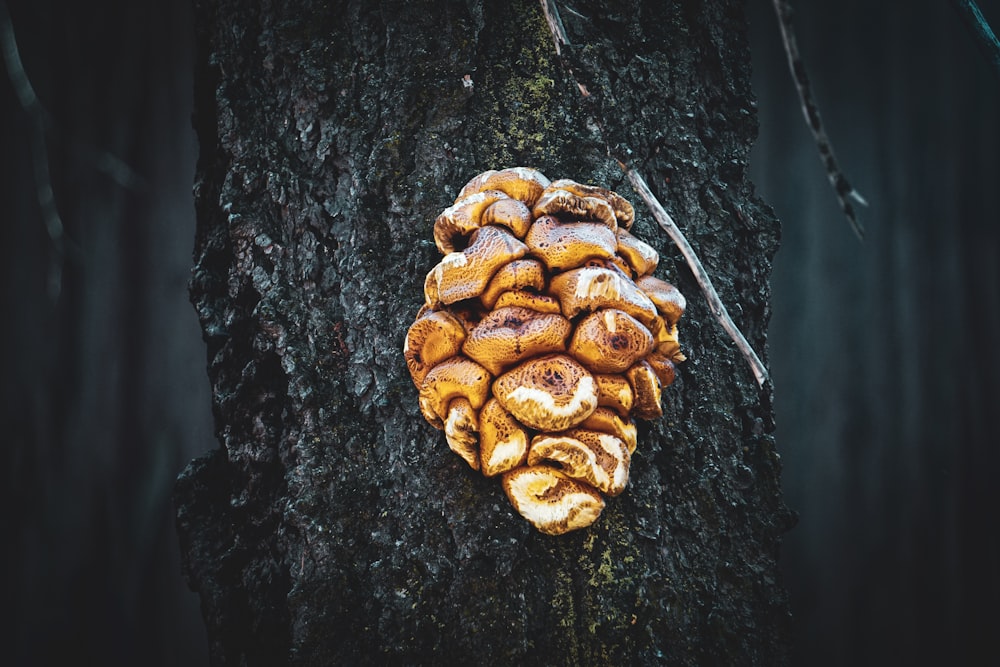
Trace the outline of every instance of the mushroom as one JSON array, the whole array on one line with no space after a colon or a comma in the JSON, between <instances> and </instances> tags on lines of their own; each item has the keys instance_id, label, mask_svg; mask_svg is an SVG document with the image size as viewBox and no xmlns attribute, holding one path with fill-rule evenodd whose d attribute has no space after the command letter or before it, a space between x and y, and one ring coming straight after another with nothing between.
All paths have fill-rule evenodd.
<instances>
[{"instance_id":1,"label":"mushroom","mask_svg":"<svg viewBox=\"0 0 1000 667\"><path fill-rule=\"evenodd\" d=\"M495 308L499 308L511 306L519 306L545 313L561 313L561 308L558 300L551 296L533 293L522 290L513 290L501 294L494 305Z\"/></svg>"},{"instance_id":2,"label":"mushroom","mask_svg":"<svg viewBox=\"0 0 1000 667\"><path fill-rule=\"evenodd\" d=\"M560 189L554 189L550 188L546 190L535 204L532 210L532 214L536 219L542 216L549 215L562 219L577 221L597 222L607 227L613 232L617 231L618 225L614 211L610 204L603 199L595 197L579 196L568 191Z\"/></svg>"},{"instance_id":3,"label":"mushroom","mask_svg":"<svg viewBox=\"0 0 1000 667\"><path fill-rule=\"evenodd\" d=\"M584 185L569 179L558 179L550 184L548 189L558 189L567 191L581 197L592 197L606 200L613 209L619 226L629 230L634 220L634 208L628 200L614 192L598 186Z\"/></svg>"},{"instance_id":4,"label":"mushroom","mask_svg":"<svg viewBox=\"0 0 1000 667\"><path fill-rule=\"evenodd\" d=\"M491 377L487 370L477 363L463 356L456 356L437 365L427 374L420 388L420 407L426 419L437 428L441 429L448 416L448 409L453 399L463 397L467 399L474 410L479 410L485 402L489 392Z\"/></svg>"},{"instance_id":5,"label":"mushroom","mask_svg":"<svg viewBox=\"0 0 1000 667\"><path fill-rule=\"evenodd\" d=\"M625 276L616 270L599 267L582 267L558 274L551 279L548 292L560 301L562 312L570 320L582 311L591 311L607 307L617 308L631 315L644 324L648 326L658 314L652 301Z\"/></svg>"},{"instance_id":6,"label":"mushroom","mask_svg":"<svg viewBox=\"0 0 1000 667\"><path fill-rule=\"evenodd\" d=\"M469 400L464 397L457 397L450 402L447 418L444 423L444 430L449 448L463 459L475 470L480 470L480 461L477 435L479 428L476 412Z\"/></svg>"},{"instance_id":7,"label":"mushroom","mask_svg":"<svg viewBox=\"0 0 1000 667\"><path fill-rule=\"evenodd\" d=\"M430 272L425 283L425 292L429 305L434 305L433 297L444 305L479 296L499 268L512 260L521 258L527 253L527 247L504 229L492 225L477 229L472 235L470 245L462 251L449 253Z\"/></svg>"},{"instance_id":8,"label":"mushroom","mask_svg":"<svg viewBox=\"0 0 1000 667\"><path fill-rule=\"evenodd\" d=\"M503 292L518 289L529 288L535 290L543 290L547 281L544 267L537 259L525 258L512 261L504 265L498 270L480 296L481 303L487 308L494 308L497 300Z\"/></svg>"},{"instance_id":9,"label":"mushroom","mask_svg":"<svg viewBox=\"0 0 1000 667\"><path fill-rule=\"evenodd\" d=\"M676 373L675 365L671 359L667 356L655 350L646 356L645 360L653 370L659 381L662 388L668 386L673 383Z\"/></svg>"},{"instance_id":10,"label":"mushroom","mask_svg":"<svg viewBox=\"0 0 1000 667\"><path fill-rule=\"evenodd\" d=\"M545 431L560 431L577 425L593 412L597 405L596 386L592 375L580 364L564 354L551 354L527 361L497 378L493 384L493 394L513 417L529 428Z\"/></svg>"},{"instance_id":11,"label":"mushroom","mask_svg":"<svg viewBox=\"0 0 1000 667\"><path fill-rule=\"evenodd\" d=\"M617 232L617 254L624 259L637 276L647 276L655 270L658 264L659 256L655 249L639 239L620 226Z\"/></svg>"},{"instance_id":12,"label":"mushroom","mask_svg":"<svg viewBox=\"0 0 1000 667\"><path fill-rule=\"evenodd\" d=\"M516 238L523 239L533 221L530 209L521 200L506 198L495 202L484 211L481 221L481 225L495 224L508 228Z\"/></svg>"},{"instance_id":13,"label":"mushroom","mask_svg":"<svg viewBox=\"0 0 1000 667\"><path fill-rule=\"evenodd\" d=\"M661 395L661 386L655 372L648 362L643 360L628 369L626 375L632 387L635 398L633 414L641 419L654 419L662 416Z\"/></svg>"},{"instance_id":14,"label":"mushroom","mask_svg":"<svg viewBox=\"0 0 1000 667\"><path fill-rule=\"evenodd\" d=\"M489 170L472 179L463 187L458 196L459 200L474 193L486 190L500 190L510 197L523 202L529 207L533 206L546 187L550 184L550 180L537 170L531 168L515 167L497 171Z\"/></svg>"},{"instance_id":15,"label":"mushroom","mask_svg":"<svg viewBox=\"0 0 1000 667\"><path fill-rule=\"evenodd\" d=\"M434 236L436 245L442 254L448 254L460 249L466 239L474 232L482 226L481 218L486 209L499 200L509 198L506 194L500 191L493 190L481 191L459 200L453 205L442 212L435 221L434 228Z\"/></svg>"},{"instance_id":16,"label":"mushroom","mask_svg":"<svg viewBox=\"0 0 1000 667\"><path fill-rule=\"evenodd\" d=\"M590 486L576 481L550 466L538 465L517 468L504 474L502 480L503 488L514 508L540 532L551 535L558 535L589 526L598 518L605 504L600 494Z\"/></svg>"},{"instance_id":17,"label":"mushroom","mask_svg":"<svg viewBox=\"0 0 1000 667\"><path fill-rule=\"evenodd\" d=\"M464 354L479 363L495 376L500 374L505 369L525 359L544 354L564 351L572 328L570 321L558 314L548 314L521 307L514 306L495 309L487 314L469 334L463 347Z\"/></svg>"},{"instance_id":18,"label":"mushroom","mask_svg":"<svg viewBox=\"0 0 1000 667\"><path fill-rule=\"evenodd\" d=\"M481 472L486 476L494 476L514 469L524 464L528 450L528 438L524 429L502 406L496 398L490 398L479 413L480 449Z\"/></svg>"},{"instance_id":19,"label":"mushroom","mask_svg":"<svg viewBox=\"0 0 1000 667\"><path fill-rule=\"evenodd\" d=\"M405 339L403 353L414 383L419 388L428 372L439 363L458 354L466 338L466 332L461 322L447 311L427 311L423 316L418 318L409 328Z\"/></svg>"},{"instance_id":20,"label":"mushroom","mask_svg":"<svg viewBox=\"0 0 1000 667\"><path fill-rule=\"evenodd\" d=\"M624 417L629 417L634 401L634 394L630 384L624 376L619 374L594 374L598 397L598 406L611 408Z\"/></svg>"},{"instance_id":21,"label":"mushroom","mask_svg":"<svg viewBox=\"0 0 1000 667\"><path fill-rule=\"evenodd\" d=\"M532 224L524 240L531 254L541 260L550 271L561 271L582 266L589 258L614 258L617 244L614 232L605 225L588 222L562 223L554 217L545 215L539 218Z\"/></svg>"},{"instance_id":22,"label":"mushroom","mask_svg":"<svg viewBox=\"0 0 1000 667\"><path fill-rule=\"evenodd\" d=\"M605 407L598 407L589 417L580 424L580 428L610 434L615 436L625 443L630 455L634 452L637 446L637 429L632 419L622 419L613 409Z\"/></svg>"},{"instance_id":23,"label":"mushroom","mask_svg":"<svg viewBox=\"0 0 1000 667\"><path fill-rule=\"evenodd\" d=\"M552 462L569 477L589 484L609 496L616 496L624 490L628 478L630 455L626 446L620 439L611 434L581 429L572 429L561 433L536 435L532 440L528 453L528 466Z\"/></svg>"},{"instance_id":24,"label":"mushroom","mask_svg":"<svg viewBox=\"0 0 1000 667\"><path fill-rule=\"evenodd\" d=\"M632 316L618 309L606 308L597 311L583 318L578 324L574 332L568 348L568 353L595 373L616 373L624 371L636 362L647 355L654 347L654 338L647 328Z\"/></svg>"},{"instance_id":25,"label":"mushroom","mask_svg":"<svg viewBox=\"0 0 1000 667\"><path fill-rule=\"evenodd\" d=\"M686 300L677 288L671 284L656 277L646 275L636 281L636 286L649 297L670 327L675 326L686 308Z\"/></svg>"}]
</instances>

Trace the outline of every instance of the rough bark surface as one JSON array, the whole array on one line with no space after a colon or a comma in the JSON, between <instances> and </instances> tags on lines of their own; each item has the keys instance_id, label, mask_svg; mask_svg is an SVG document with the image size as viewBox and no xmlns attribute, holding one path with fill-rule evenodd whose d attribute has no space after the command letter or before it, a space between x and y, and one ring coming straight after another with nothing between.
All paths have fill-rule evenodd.
<instances>
[{"instance_id":1,"label":"rough bark surface","mask_svg":"<svg viewBox=\"0 0 1000 667\"><path fill-rule=\"evenodd\" d=\"M176 484L178 526L189 584L201 595L214 664L782 664L789 644L787 600L775 567L780 540L792 520L781 499L770 388L761 389L706 307L688 269L639 204L635 233L661 251L659 275L675 283L689 299L680 334L688 360L665 395L665 417L641 424L629 485L590 529L556 538L537 533L510 507L498 483L470 470L423 419L402 355L403 336L422 300L423 276L439 259L431 237L432 221L471 176L491 167L535 166L548 175L605 185L637 202L614 158L637 165L690 239L750 343L765 354L771 258L777 247L778 224L747 179L747 155L756 130L742 3L734 1L575 3L560 6L570 43L558 58L538 2L353 2L247 3L219 0L198 3L199 59L195 121L201 144L196 191L198 229L191 295L204 329L220 450L191 463Z\"/></svg>"}]
</instances>

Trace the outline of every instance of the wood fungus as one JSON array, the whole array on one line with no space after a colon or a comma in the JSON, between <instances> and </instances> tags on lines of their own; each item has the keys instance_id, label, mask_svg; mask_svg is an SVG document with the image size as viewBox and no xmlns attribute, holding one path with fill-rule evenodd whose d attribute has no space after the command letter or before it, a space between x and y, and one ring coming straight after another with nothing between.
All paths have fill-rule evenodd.
<instances>
[{"instance_id":1,"label":"wood fungus","mask_svg":"<svg viewBox=\"0 0 1000 667\"><path fill-rule=\"evenodd\" d=\"M514 508L541 532L556 535L591 525L600 515L607 497L623 492L638 438L634 418L653 419L662 416L661 391L675 379L676 365L685 359L679 348L677 323L685 308L684 298L674 286L652 275L659 261L657 251L630 233L635 211L626 199L606 189L563 179L552 182L534 168L512 168L481 173L464 186L455 202L436 219L433 235L443 260L428 273L424 285L425 301L406 337L403 354L419 394L420 411L433 427L443 430L449 447L472 467L489 477L498 476Z\"/></svg>"}]
</instances>

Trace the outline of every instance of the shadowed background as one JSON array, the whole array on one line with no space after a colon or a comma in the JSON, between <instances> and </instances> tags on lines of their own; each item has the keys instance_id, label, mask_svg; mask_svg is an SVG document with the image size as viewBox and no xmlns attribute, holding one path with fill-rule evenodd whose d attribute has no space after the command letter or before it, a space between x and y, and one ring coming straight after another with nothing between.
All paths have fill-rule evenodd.
<instances>
[{"instance_id":1,"label":"shadowed background","mask_svg":"<svg viewBox=\"0 0 1000 667\"><path fill-rule=\"evenodd\" d=\"M985 647L1000 619L994 600L1000 592L1000 491L992 479L1000 463L996 381L1000 368L1000 156L1000 82L946 0L801 2L795 28L829 134L847 176L872 204L860 212L869 232L864 245L857 242L840 212L799 109L770 2L750 0L749 13L761 134L752 166L759 192L783 220L782 245L775 262L770 349L787 504L801 515L783 548L783 566L796 620L795 665L959 663ZM41 1L8 3L24 67L47 115L24 107L9 77L0 77L0 136L5 243L0 246L0 292L6 321L1 330L0 432L4 441L3 524L7 530L2 593L12 613L2 637L15 665L55 664L65 654L109 664L205 665L208 653L195 597L182 583L170 498L173 479L189 459L214 447L204 348L186 292L194 233L192 186L197 149L191 128L192 30L186 3ZM45 152L60 220L40 206L35 171L39 151ZM979 3L993 26L1000 24L998 2Z\"/></svg>"}]
</instances>

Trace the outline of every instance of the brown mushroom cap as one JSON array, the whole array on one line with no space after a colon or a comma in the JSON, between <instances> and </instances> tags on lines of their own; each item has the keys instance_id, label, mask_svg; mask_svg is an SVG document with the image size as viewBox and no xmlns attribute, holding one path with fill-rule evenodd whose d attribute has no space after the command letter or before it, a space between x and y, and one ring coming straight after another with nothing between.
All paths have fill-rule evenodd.
<instances>
[{"instance_id":1,"label":"brown mushroom cap","mask_svg":"<svg viewBox=\"0 0 1000 667\"><path fill-rule=\"evenodd\" d=\"M636 286L650 298L669 326L675 326L686 308L686 300L677 288L667 282L653 276L644 276L636 281Z\"/></svg>"},{"instance_id":2,"label":"brown mushroom cap","mask_svg":"<svg viewBox=\"0 0 1000 667\"><path fill-rule=\"evenodd\" d=\"M463 459L475 470L480 470L480 462L478 442L478 433L479 427L476 410L472 406L469 400L463 397L452 399L449 407L447 418L444 423L444 430L449 448Z\"/></svg>"},{"instance_id":3,"label":"brown mushroom cap","mask_svg":"<svg viewBox=\"0 0 1000 667\"><path fill-rule=\"evenodd\" d=\"M627 371L626 375L633 389L635 400L633 413L636 417L644 419L654 419L662 416L661 395L661 386L653 368L644 360L633 366Z\"/></svg>"},{"instance_id":4,"label":"brown mushroom cap","mask_svg":"<svg viewBox=\"0 0 1000 667\"><path fill-rule=\"evenodd\" d=\"M599 516L604 507L604 500L598 492L588 485L577 482L550 466L541 465L517 468L503 475L502 481L504 490L515 509L537 529L544 534L558 535L591 525Z\"/></svg>"},{"instance_id":5,"label":"brown mushroom cap","mask_svg":"<svg viewBox=\"0 0 1000 667\"><path fill-rule=\"evenodd\" d=\"M660 383L661 387L666 387L672 384L676 376L676 369L674 363L669 357L658 351L652 351L645 359L656 375Z\"/></svg>"},{"instance_id":6,"label":"brown mushroom cap","mask_svg":"<svg viewBox=\"0 0 1000 667\"><path fill-rule=\"evenodd\" d=\"M558 300L551 296L539 294L522 290L514 290L502 293L493 306L497 309L510 306L519 306L545 313L561 313L561 308Z\"/></svg>"},{"instance_id":7,"label":"brown mushroom cap","mask_svg":"<svg viewBox=\"0 0 1000 667\"><path fill-rule=\"evenodd\" d=\"M487 190L500 190L510 197L523 202L529 207L533 206L541 194L551 181L539 171L533 168L515 167L496 171L491 170L482 173L471 180L463 187L458 196L458 200L480 191Z\"/></svg>"},{"instance_id":8,"label":"brown mushroom cap","mask_svg":"<svg viewBox=\"0 0 1000 667\"><path fill-rule=\"evenodd\" d=\"M582 311L593 311L603 308L617 308L629 314L648 327L657 315L655 305L630 279L614 269L587 266L563 272L552 277L549 287L549 293L559 299L564 316L571 319Z\"/></svg>"},{"instance_id":9,"label":"brown mushroom cap","mask_svg":"<svg viewBox=\"0 0 1000 667\"><path fill-rule=\"evenodd\" d=\"M577 222L563 223L551 216L541 216L532 224L524 240L532 254L543 262L550 271L561 271L582 266L589 258L614 258L617 242L614 232L603 224L587 222Z\"/></svg>"},{"instance_id":10,"label":"brown mushroom cap","mask_svg":"<svg viewBox=\"0 0 1000 667\"><path fill-rule=\"evenodd\" d=\"M432 291L441 304L450 304L454 302L479 296L500 267L513 260L523 257L527 251L527 247L503 228L490 225L476 230L471 238L471 243L464 251L448 253L431 271L425 283L425 293L429 303L433 308Z\"/></svg>"},{"instance_id":11,"label":"brown mushroom cap","mask_svg":"<svg viewBox=\"0 0 1000 667\"><path fill-rule=\"evenodd\" d=\"M515 237L523 239L532 222L531 212L526 204L516 199L506 198L495 202L484 211L481 221L481 225L494 224L502 226L510 230Z\"/></svg>"},{"instance_id":12,"label":"brown mushroom cap","mask_svg":"<svg viewBox=\"0 0 1000 667\"><path fill-rule=\"evenodd\" d=\"M526 361L496 379L493 384L493 393L505 409L524 425L533 429L545 431L560 431L577 425L593 412L597 405L596 387L592 375L576 361L564 354L552 354Z\"/></svg>"},{"instance_id":13,"label":"brown mushroom cap","mask_svg":"<svg viewBox=\"0 0 1000 667\"><path fill-rule=\"evenodd\" d=\"M634 209L630 202L618 194L610 190L596 186L584 185L569 179L559 179L549 184L548 190L556 189L565 190L581 197L594 197L607 201L613 210L619 226L628 229L632 226L634 219Z\"/></svg>"},{"instance_id":14,"label":"brown mushroom cap","mask_svg":"<svg viewBox=\"0 0 1000 667\"><path fill-rule=\"evenodd\" d=\"M613 409L605 407L598 407L589 417L580 424L580 428L592 431L597 431L610 434L620 439L626 446L630 455L634 452L637 446L637 428L631 419L622 419Z\"/></svg>"},{"instance_id":15,"label":"brown mushroom cap","mask_svg":"<svg viewBox=\"0 0 1000 667\"><path fill-rule=\"evenodd\" d=\"M570 322L559 314L548 314L521 307L505 307L490 311L469 334L463 347L464 354L481 364L495 376L500 374L505 369L527 358L566 350L566 343L572 329Z\"/></svg>"},{"instance_id":16,"label":"brown mushroom cap","mask_svg":"<svg viewBox=\"0 0 1000 667\"><path fill-rule=\"evenodd\" d=\"M588 483L600 491L610 496L616 496L623 491L628 479L630 457L626 444L612 434L582 429L572 429L561 433L544 433L533 437L528 454L528 465L535 465L550 462L571 478Z\"/></svg>"},{"instance_id":17,"label":"brown mushroom cap","mask_svg":"<svg viewBox=\"0 0 1000 667\"><path fill-rule=\"evenodd\" d=\"M454 252L462 247L469 236L483 225L481 220L485 210L501 199L510 199L507 195L500 191L490 190L476 193L459 200L452 206L444 210L435 221L434 228L434 236L436 245L442 254L446 254Z\"/></svg>"},{"instance_id":18,"label":"brown mushroom cap","mask_svg":"<svg viewBox=\"0 0 1000 667\"><path fill-rule=\"evenodd\" d=\"M612 308L604 308L584 317L578 324L571 339L568 350L571 355L595 373L616 373L625 371L637 361L647 355L654 347L654 339L649 330L633 317L623 311Z\"/></svg>"},{"instance_id":19,"label":"brown mushroom cap","mask_svg":"<svg viewBox=\"0 0 1000 667\"><path fill-rule=\"evenodd\" d=\"M598 406L611 408L621 416L627 418L631 411L634 401L634 394L631 386L627 379L621 374L594 374L598 397Z\"/></svg>"},{"instance_id":20,"label":"brown mushroom cap","mask_svg":"<svg viewBox=\"0 0 1000 667\"><path fill-rule=\"evenodd\" d=\"M502 406L496 398L490 398L479 413L481 471L487 477L503 473L523 465L526 460L528 449L528 439L525 430Z\"/></svg>"},{"instance_id":21,"label":"brown mushroom cap","mask_svg":"<svg viewBox=\"0 0 1000 667\"><path fill-rule=\"evenodd\" d=\"M503 292L518 289L529 288L535 290L543 290L546 283L546 276L544 267L538 260L530 258L524 258L509 262L501 267L492 278L480 297L482 304L487 308L494 308L497 300Z\"/></svg>"},{"instance_id":22,"label":"brown mushroom cap","mask_svg":"<svg viewBox=\"0 0 1000 667\"><path fill-rule=\"evenodd\" d=\"M437 428L441 429L448 415L448 408L453 400L460 397L466 397L474 410L480 410L488 397L491 377L487 370L474 361L462 356L456 356L442 362L434 367L426 376L420 390L420 407L426 419Z\"/></svg>"},{"instance_id":23,"label":"brown mushroom cap","mask_svg":"<svg viewBox=\"0 0 1000 667\"><path fill-rule=\"evenodd\" d=\"M685 355L680 351L680 345L678 339L678 328L676 324L670 325L663 321L663 318L657 317L650 329L654 337L655 343L655 350L675 363L680 363L686 359Z\"/></svg>"},{"instance_id":24,"label":"brown mushroom cap","mask_svg":"<svg viewBox=\"0 0 1000 667\"><path fill-rule=\"evenodd\" d=\"M617 252L627 263L637 276L646 276L654 271L658 264L659 256L656 250L620 226L617 233Z\"/></svg>"},{"instance_id":25,"label":"brown mushroom cap","mask_svg":"<svg viewBox=\"0 0 1000 667\"><path fill-rule=\"evenodd\" d=\"M437 364L458 354L466 337L466 332L461 322L447 311L426 311L423 317L419 317L409 328L405 339L403 353L414 383L419 388L428 372Z\"/></svg>"},{"instance_id":26,"label":"brown mushroom cap","mask_svg":"<svg viewBox=\"0 0 1000 667\"><path fill-rule=\"evenodd\" d=\"M564 220L573 221L586 221L599 223L607 227L613 232L617 231L618 223L611 205L603 199L592 197L581 197L565 190L548 188L542 195L532 208L532 214L536 219L548 215Z\"/></svg>"}]
</instances>

